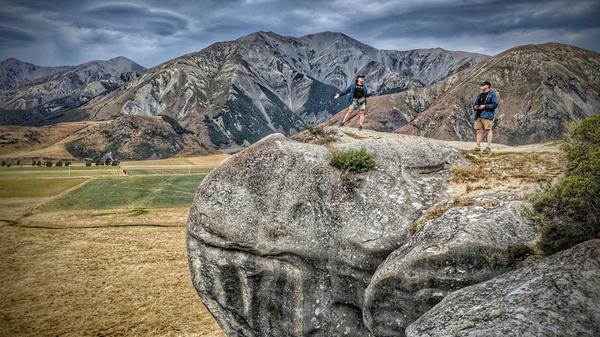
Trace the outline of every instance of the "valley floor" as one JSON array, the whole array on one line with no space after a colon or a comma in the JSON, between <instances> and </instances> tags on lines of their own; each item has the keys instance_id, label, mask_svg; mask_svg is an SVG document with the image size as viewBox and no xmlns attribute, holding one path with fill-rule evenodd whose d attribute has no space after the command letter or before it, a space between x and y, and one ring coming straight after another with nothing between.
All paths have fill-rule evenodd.
<instances>
[{"instance_id":1,"label":"valley floor","mask_svg":"<svg viewBox=\"0 0 600 337\"><path fill-rule=\"evenodd\" d=\"M66 167L14 167L0 169L0 299L0 336L49 335L73 336L90 335L223 336L222 332L197 295L190 280L185 242L187 215L196 189L206 173L227 156L209 156L138 162L123 162L120 167L96 167L72 166L70 173Z\"/></svg>"}]
</instances>

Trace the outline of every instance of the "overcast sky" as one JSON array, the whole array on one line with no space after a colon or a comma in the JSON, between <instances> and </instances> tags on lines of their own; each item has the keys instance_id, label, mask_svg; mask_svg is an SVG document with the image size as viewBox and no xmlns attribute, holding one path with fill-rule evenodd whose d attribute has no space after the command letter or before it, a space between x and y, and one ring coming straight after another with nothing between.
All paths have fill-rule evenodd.
<instances>
[{"instance_id":1,"label":"overcast sky","mask_svg":"<svg viewBox=\"0 0 600 337\"><path fill-rule=\"evenodd\" d=\"M24 0L6 1L0 0L0 60L13 56L40 65L57 65L76 64L95 59L106 59L121 55L130 58L144 66L149 67L181 55L199 50L214 42L233 39L257 31L272 31L282 35L299 36L328 30L341 32L377 48L402 50L434 47L494 54L516 45L552 41L566 43L600 52L600 0L523 1L507 0L435 0L431 1L307 0L282 1L274 0L211 0L195 1L175 0L111 1Z\"/></svg>"}]
</instances>

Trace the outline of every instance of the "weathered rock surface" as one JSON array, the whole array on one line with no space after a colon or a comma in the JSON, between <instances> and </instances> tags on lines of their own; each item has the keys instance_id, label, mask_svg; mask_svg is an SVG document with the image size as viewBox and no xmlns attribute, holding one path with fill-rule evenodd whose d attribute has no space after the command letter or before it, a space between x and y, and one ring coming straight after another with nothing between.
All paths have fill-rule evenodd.
<instances>
[{"instance_id":1,"label":"weathered rock surface","mask_svg":"<svg viewBox=\"0 0 600 337\"><path fill-rule=\"evenodd\" d=\"M288 139L280 134L271 135L226 160L203 181L196 194L188 219L188 251L193 283L205 304L228 336L365 336L369 333L363 324L362 313L364 291L377 267L389 254L407 241L409 226L430 206L445 197L444 180L449 177L447 166L464 163L457 151L434 140L403 135L372 132L353 133L350 129L330 128L322 136L304 134L297 138L322 143L339 150L364 147L373 154L377 167L370 172L348 176L328 164L329 149L325 146Z\"/></svg>"},{"instance_id":2,"label":"weathered rock surface","mask_svg":"<svg viewBox=\"0 0 600 337\"><path fill-rule=\"evenodd\" d=\"M488 337L501 336L600 336L600 240L590 240L565 251L558 253L531 266L510 272L485 282L459 290L449 295L441 302L407 328L406 335L410 337L441 336L484 336Z\"/></svg>"},{"instance_id":3,"label":"weathered rock surface","mask_svg":"<svg viewBox=\"0 0 600 337\"><path fill-rule=\"evenodd\" d=\"M470 201L473 205L448 209L442 216L425 223L421 229L403 246L394 252L379 266L365 292L365 300L363 312L365 324L375 336L403 336L406 327L441 300L446 294L461 288L487 280L514 268L514 266L496 263L495 259L496 254L503 254L511 245L527 243L535 238L535 233L531 226L524 221L520 213L521 203L517 201L503 201L501 195L483 195Z\"/></svg>"}]
</instances>

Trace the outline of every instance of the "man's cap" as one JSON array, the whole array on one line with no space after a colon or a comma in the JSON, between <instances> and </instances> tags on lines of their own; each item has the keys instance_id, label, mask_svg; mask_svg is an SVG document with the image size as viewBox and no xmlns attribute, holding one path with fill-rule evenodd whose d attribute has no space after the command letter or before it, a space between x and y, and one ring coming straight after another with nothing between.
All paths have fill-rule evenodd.
<instances>
[{"instance_id":1,"label":"man's cap","mask_svg":"<svg viewBox=\"0 0 600 337\"><path fill-rule=\"evenodd\" d=\"M490 87L491 87L491 83L490 82L486 80L486 81L481 82L480 85L480 86L487 85Z\"/></svg>"}]
</instances>

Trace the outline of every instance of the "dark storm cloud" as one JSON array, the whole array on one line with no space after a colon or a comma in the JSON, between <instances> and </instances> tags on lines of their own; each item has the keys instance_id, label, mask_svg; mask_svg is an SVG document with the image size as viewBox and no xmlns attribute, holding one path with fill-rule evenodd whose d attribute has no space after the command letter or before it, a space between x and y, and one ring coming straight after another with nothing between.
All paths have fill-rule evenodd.
<instances>
[{"instance_id":1,"label":"dark storm cloud","mask_svg":"<svg viewBox=\"0 0 600 337\"><path fill-rule=\"evenodd\" d=\"M113 4L92 8L82 12L81 19L75 18L72 20L77 20L79 26L98 29L103 28L133 32L141 32L163 36L170 36L187 30L188 26L188 19L169 12L149 9L141 6L124 4Z\"/></svg>"},{"instance_id":2,"label":"dark storm cloud","mask_svg":"<svg viewBox=\"0 0 600 337\"><path fill-rule=\"evenodd\" d=\"M462 34L495 36L513 31L534 30L547 30L560 29L566 31L576 31L588 28L600 27L598 19L600 15L600 2L547 1L526 3L505 1L490 1L485 3L471 4L465 3L440 5L432 8L418 8L408 11L402 11L398 13L388 12L376 18L366 18L361 20L359 25L378 31L378 35L386 35L395 34L425 38L429 36L448 37Z\"/></svg>"},{"instance_id":3,"label":"dark storm cloud","mask_svg":"<svg viewBox=\"0 0 600 337\"><path fill-rule=\"evenodd\" d=\"M120 55L127 56L147 67L187 53L199 50L214 42L233 39L259 30L276 32L283 35L300 36L327 30L340 31L375 47L389 49L405 49L439 47L448 49L473 51L494 54L519 44L553 41L572 44L594 50L600 50L600 2L593 0L524 1L508 0L434 0L430 1L408 0L367 1L363 0L305 0L289 1L267 0L211 0L199 1L173 0L148 0L111 2L55 0L50 1L15 0L0 2L0 60L12 56L41 65L75 64L94 59L104 59Z\"/></svg>"},{"instance_id":4,"label":"dark storm cloud","mask_svg":"<svg viewBox=\"0 0 600 337\"><path fill-rule=\"evenodd\" d=\"M0 25L0 46L5 47L17 46L21 46L26 45L36 40L33 35L21 30L10 27Z\"/></svg>"}]
</instances>

